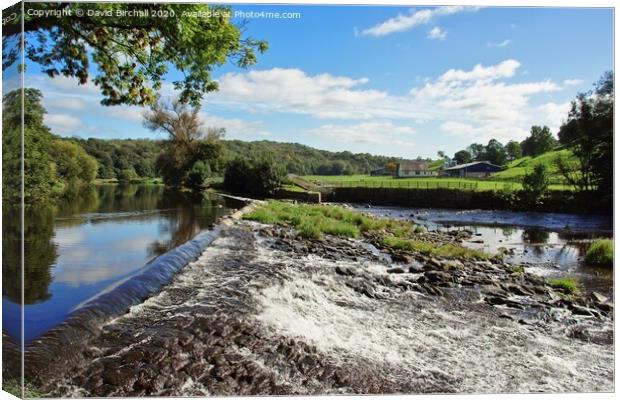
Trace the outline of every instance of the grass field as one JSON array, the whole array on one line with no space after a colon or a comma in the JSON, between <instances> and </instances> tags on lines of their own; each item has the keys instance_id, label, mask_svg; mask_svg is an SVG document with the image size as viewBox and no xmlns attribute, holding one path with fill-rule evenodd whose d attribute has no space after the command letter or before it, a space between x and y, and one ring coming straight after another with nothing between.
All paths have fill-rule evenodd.
<instances>
[{"instance_id":1,"label":"grass field","mask_svg":"<svg viewBox=\"0 0 620 400\"><path fill-rule=\"evenodd\" d=\"M555 161L558 156L567 157L574 161L575 157L570 150L555 150L557 151L548 152L536 157L526 157L520 158L509 163L506 169L495 174L491 179L505 181L521 181L524 176L533 170L536 165L541 164L546 166L552 182L559 182L564 180L560 175L555 164Z\"/></svg>"},{"instance_id":2,"label":"grass field","mask_svg":"<svg viewBox=\"0 0 620 400\"><path fill-rule=\"evenodd\" d=\"M524 176L533 170L536 165L545 164L550 175L550 190L573 190L572 186L563 184L563 180L555 165L555 160L558 156L575 158L569 150L558 150L543 154L537 157L524 157L513 161L507 165L507 169L497 173L487 179L472 179L439 177L421 178L395 178L391 176L374 176L362 175L340 176L305 176L304 179L324 186L341 187L364 187L389 188L434 189L442 188L447 189L476 190L518 190L522 188L521 182Z\"/></svg>"},{"instance_id":3,"label":"grass field","mask_svg":"<svg viewBox=\"0 0 620 400\"><path fill-rule=\"evenodd\" d=\"M358 187L381 188L436 189L440 188L445 189L476 190L520 190L522 186L520 182L469 179L436 177L426 178L396 178L389 176L374 176L362 175L340 176L318 176L315 175L303 177L308 180L324 186L341 187ZM566 190L571 188L569 186L556 184L557 185L550 185L550 190Z\"/></svg>"}]
</instances>

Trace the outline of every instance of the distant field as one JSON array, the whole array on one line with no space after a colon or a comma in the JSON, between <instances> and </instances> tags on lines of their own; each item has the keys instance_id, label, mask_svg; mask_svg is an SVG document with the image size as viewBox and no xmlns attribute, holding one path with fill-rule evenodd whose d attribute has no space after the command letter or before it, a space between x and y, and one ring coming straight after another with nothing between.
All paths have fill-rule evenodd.
<instances>
[{"instance_id":1,"label":"distant field","mask_svg":"<svg viewBox=\"0 0 620 400\"><path fill-rule=\"evenodd\" d=\"M449 189L474 190L500 190L504 189L513 190L518 190L522 188L521 184L517 182L483 180L452 178L435 177L429 178L396 178L389 176L374 176L362 175L340 176L317 176L315 175L302 177L305 179L324 186L345 187L401 188L420 189L436 189L440 188ZM551 185L550 190L564 190L571 188L564 185Z\"/></svg>"}]
</instances>

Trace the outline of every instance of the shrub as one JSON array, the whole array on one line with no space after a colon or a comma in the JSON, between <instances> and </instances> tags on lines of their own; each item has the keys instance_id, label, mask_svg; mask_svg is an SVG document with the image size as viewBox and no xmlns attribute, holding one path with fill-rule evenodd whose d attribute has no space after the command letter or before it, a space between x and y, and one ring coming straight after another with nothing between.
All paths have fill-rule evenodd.
<instances>
[{"instance_id":1,"label":"shrub","mask_svg":"<svg viewBox=\"0 0 620 400\"><path fill-rule=\"evenodd\" d=\"M202 189L207 185L208 181L212 174L209 164L202 161L197 161L192 167L187 174L185 181L185 186L193 190L197 190Z\"/></svg>"},{"instance_id":2,"label":"shrub","mask_svg":"<svg viewBox=\"0 0 620 400\"><path fill-rule=\"evenodd\" d=\"M523 189L521 193L522 200L527 204L531 204L531 205L539 203L543 197L548 192L549 182L549 178L546 166L543 164L537 164L534 168L533 172L529 173L524 176L522 181Z\"/></svg>"},{"instance_id":3,"label":"shrub","mask_svg":"<svg viewBox=\"0 0 620 400\"><path fill-rule=\"evenodd\" d=\"M592 243L586 253L585 259L587 263L596 265L613 266L613 239L599 239Z\"/></svg>"},{"instance_id":4,"label":"shrub","mask_svg":"<svg viewBox=\"0 0 620 400\"><path fill-rule=\"evenodd\" d=\"M117 177L117 178L120 182L127 183L132 181L138 179L138 175L137 174L133 168L128 168L123 170L122 170Z\"/></svg>"}]
</instances>

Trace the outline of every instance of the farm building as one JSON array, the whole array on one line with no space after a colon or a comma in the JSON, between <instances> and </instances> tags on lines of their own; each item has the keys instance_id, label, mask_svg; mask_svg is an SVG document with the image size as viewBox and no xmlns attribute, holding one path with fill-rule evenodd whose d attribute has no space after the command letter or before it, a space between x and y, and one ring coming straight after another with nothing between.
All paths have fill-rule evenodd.
<instances>
[{"instance_id":1,"label":"farm building","mask_svg":"<svg viewBox=\"0 0 620 400\"><path fill-rule=\"evenodd\" d=\"M485 161L479 161L463 164L458 165L444 169L444 173L451 177L470 178L478 178L489 177L491 174L502 170L502 167L493 164Z\"/></svg>"},{"instance_id":2,"label":"farm building","mask_svg":"<svg viewBox=\"0 0 620 400\"><path fill-rule=\"evenodd\" d=\"M404 161L397 164L396 177L423 177L436 176L437 172L429 169L430 163L427 161Z\"/></svg>"}]
</instances>

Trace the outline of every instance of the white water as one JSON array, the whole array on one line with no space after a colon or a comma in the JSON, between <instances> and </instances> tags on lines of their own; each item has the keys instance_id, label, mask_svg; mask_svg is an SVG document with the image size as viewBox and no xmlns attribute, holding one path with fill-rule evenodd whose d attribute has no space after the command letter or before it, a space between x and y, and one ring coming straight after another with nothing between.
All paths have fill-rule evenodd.
<instances>
[{"instance_id":1,"label":"white water","mask_svg":"<svg viewBox=\"0 0 620 400\"><path fill-rule=\"evenodd\" d=\"M400 294L389 300L375 300L363 296L343 284L343 278L334 274L333 269L342 263L311 256L301 258L287 253L260 250L265 262L286 263L288 279L280 284L273 285L255 294L261 308L257 319L274 331L311 342L330 355L345 361L357 360L374 363L394 374L396 379L432 380L440 379L450 382L450 389L461 393L502 392L526 392L613 391L613 348L566 338L564 325L549 323L543 329L523 326L514 321L494 318L490 314L472 310L452 311L441 301L429 302L420 295L410 293ZM373 264L344 263L351 267L375 274L384 274L385 266ZM584 319L583 323L597 325L594 321Z\"/></svg>"}]
</instances>

